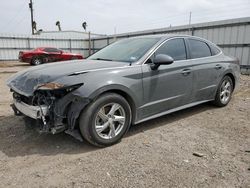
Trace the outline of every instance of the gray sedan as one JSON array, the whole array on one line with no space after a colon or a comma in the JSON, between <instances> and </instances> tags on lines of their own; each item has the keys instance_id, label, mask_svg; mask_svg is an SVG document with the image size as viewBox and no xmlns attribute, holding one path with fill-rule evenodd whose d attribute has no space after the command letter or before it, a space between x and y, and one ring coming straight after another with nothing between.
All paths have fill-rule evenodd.
<instances>
[{"instance_id":1,"label":"gray sedan","mask_svg":"<svg viewBox=\"0 0 250 188\"><path fill-rule=\"evenodd\" d=\"M222 107L228 104L239 79L239 63L237 59L225 55L219 47L207 40L193 36L171 35L153 35L126 39L118 41L102 49L85 60L42 65L28 69L18 73L8 80L7 84L13 93L13 109L16 115L24 115L37 121L40 125L40 132L49 132L55 134L63 131L81 140L83 138L93 145L100 146L109 146L118 142L128 130L131 124L137 124L167 114L203 103L211 101L216 105Z\"/></svg>"}]
</instances>

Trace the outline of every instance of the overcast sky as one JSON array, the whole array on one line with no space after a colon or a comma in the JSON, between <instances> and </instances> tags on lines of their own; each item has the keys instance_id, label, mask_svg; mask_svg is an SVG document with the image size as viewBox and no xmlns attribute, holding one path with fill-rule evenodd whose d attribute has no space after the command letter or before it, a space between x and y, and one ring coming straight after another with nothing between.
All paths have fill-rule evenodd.
<instances>
[{"instance_id":1,"label":"overcast sky","mask_svg":"<svg viewBox=\"0 0 250 188\"><path fill-rule=\"evenodd\" d=\"M95 33L106 34L114 34L114 32L119 33L164 27L186 24L189 22L189 12L192 11L192 23L250 16L250 0L153 0L88 0L33 0L34 4L34 16L37 23L37 28L46 31L58 30L55 24L58 19L61 23L62 30L72 30L83 31L81 25L83 21L87 22L88 26L87 30ZM27 34L31 33L30 18L30 14L28 6L29 0L2 0L0 8L0 33L18 33Z\"/></svg>"}]
</instances>

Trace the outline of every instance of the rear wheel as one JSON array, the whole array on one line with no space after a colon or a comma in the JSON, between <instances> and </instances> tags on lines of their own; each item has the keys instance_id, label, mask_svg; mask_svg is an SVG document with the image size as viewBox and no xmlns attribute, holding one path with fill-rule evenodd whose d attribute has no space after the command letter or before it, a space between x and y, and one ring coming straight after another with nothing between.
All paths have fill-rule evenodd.
<instances>
[{"instance_id":1,"label":"rear wheel","mask_svg":"<svg viewBox=\"0 0 250 188\"><path fill-rule=\"evenodd\" d=\"M39 65L43 63L42 58L38 57L34 57L31 62L32 65Z\"/></svg>"},{"instance_id":2,"label":"rear wheel","mask_svg":"<svg viewBox=\"0 0 250 188\"><path fill-rule=\"evenodd\" d=\"M82 135L89 143L99 147L109 146L114 144L120 141L129 128L131 121L131 110L129 105L127 101L121 96L117 94L113 93L109 93L101 96L95 101L91 103L85 111L81 114L80 119L79 125L80 129Z\"/></svg>"},{"instance_id":3,"label":"rear wheel","mask_svg":"<svg viewBox=\"0 0 250 188\"><path fill-rule=\"evenodd\" d=\"M221 107L225 106L230 102L233 90L233 84L232 80L229 76L225 76L220 83L218 88L217 91L216 96L214 102L215 105Z\"/></svg>"}]
</instances>

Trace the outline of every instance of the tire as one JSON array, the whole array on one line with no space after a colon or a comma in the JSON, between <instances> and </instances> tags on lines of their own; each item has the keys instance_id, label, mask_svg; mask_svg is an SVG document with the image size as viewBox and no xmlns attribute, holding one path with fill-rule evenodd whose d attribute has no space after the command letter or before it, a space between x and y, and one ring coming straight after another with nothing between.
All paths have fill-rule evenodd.
<instances>
[{"instance_id":1,"label":"tire","mask_svg":"<svg viewBox=\"0 0 250 188\"><path fill-rule=\"evenodd\" d=\"M94 146L103 147L110 146L119 142L128 130L130 126L131 122L131 110L130 106L126 100L121 96L117 94L113 93L108 93L100 96L94 101L84 110L80 116L79 125L80 131L84 139Z\"/></svg>"},{"instance_id":2,"label":"tire","mask_svg":"<svg viewBox=\"0 0 250 188\"><path fill-rule=\"evenodd\" d=\"M219 85L217 90L215 100L214 99L213 104L219 107L223 107L227 105L230 101L232 96L234 86L232 80L229 76L224 76Z\"/></svg>"},{"instance_id":3,"label":"tire","mask_svg":"<svg viewBox=\"0 0 250 188\"><path fill-rule=\"evenodd\" d=\"M37 66L35 65L39 65L43 63L42 58L38 57L34 57L31 62L31 64Z\"/></svg>"}]
</instances>

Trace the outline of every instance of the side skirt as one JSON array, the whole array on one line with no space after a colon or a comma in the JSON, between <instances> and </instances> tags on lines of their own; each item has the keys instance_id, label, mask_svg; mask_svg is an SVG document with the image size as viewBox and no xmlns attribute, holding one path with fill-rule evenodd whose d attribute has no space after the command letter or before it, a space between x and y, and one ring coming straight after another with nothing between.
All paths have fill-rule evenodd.
<instances>
[{"instance_id":1,"label":"side skirt","mask_svg":"<svg viewBox=\"0 0 250 188\"><path fill-rule=\"evenodd\" d=\"M195 106L206 102L213 101L213 99L209 100L205 100L192 103L185 105L169 110L153 115L135 122L134 124L138 124L152 119L157 118L161 116L165 115L181 110Z\"/></svg>"}]
</instances>

